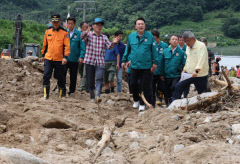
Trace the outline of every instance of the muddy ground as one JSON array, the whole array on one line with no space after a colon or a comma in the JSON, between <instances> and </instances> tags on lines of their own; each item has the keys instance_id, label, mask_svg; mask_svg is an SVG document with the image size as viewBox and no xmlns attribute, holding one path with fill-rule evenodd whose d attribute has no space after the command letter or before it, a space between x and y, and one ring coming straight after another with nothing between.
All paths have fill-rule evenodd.
<instances>
[{"instance_id":1,"label":"muddy ground","mask_svg":"<svg viewBox=\"0 0 240 164\"><path fill-rule=\"evenodd\" d=\"M238 92L231 96L225 97L219 102L208 107L208 109L198 109L189 112L185 111L171 111L163 107L158 107L139 114L137 110L132 108L132 98L127 92L127 86L124 82L124 93L120 94L102 94L103 100L99 108L96 104L89 101L89 97L87 93L78 91L72 95L60 99L57 95L57 91L51 91L49 100L43 100L42 75L42 65L37 61L24 59L17 61L0 59L0 146L22 149L37 156L53 164L87 164L91 162L93 158L96 145L101 138L103 125L110 121L115 122L126 118L122 125L118 126L113 133L113 138L117 146L116 147L111 143L105 148L100 157L98 157L96 163L103 164L162 164L203 164L207 163L212 164L218 164L222 163L227 164L240 163L240 134L234 134L232 130L232 124L240 124L240 97ZM56 81L52 80L51 90L56 85Z\"/></svg>"}]
</instances>

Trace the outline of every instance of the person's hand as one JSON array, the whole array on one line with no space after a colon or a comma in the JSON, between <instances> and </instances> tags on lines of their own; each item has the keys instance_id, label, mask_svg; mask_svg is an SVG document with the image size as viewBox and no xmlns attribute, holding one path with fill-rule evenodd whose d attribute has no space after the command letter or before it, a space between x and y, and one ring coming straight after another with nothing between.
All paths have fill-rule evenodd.
<instances>
[{"instance_id":1,"label":"person's hand","mask_svg":"<svg viewBox=\"0 0 240 164\"><path fill-rule=\"evenodd\" d=\"M90 32L91 28L91 26L88 26L88 27L86 31L87 33Z\"/></svg>"},{"instance_id":2,"label":"person's hand","mask_svg":"<svg viewBox=\"0 0 240 164\"><path fill-rule=\"evenodd\" d=\"M79 58L79 63L82 64L83 63L83 59L81 58Z\"/></svg>"},{"instance_id":3,"label":"person's hand","mask_svg":"<svg viewBox=\"0 0 240 164\"><path fill-rule=\"evenodd\" d=\"M160 76L160 78L162 81L166 81L165 80L164 76Z\"/></svg>"},{"instance_id":4,"label":"person's hand","mask_svg":"<svg viewBox=\"0 0 240 164\"><path fill-rule=\"evenodd\" d=\"M198 74L195 72L192 74L192 77L197 77Z\"/></svg>"},{"instance_id":5,"label":"person's hand","mask_svg":"<svg viewBox=\"0 0 240 164\"><path fill-rule=\"evenodd\" d=\"M62 65L65 65L67 63L67 59L65 58L63 58L62 61Z\"/></svg>"},{"instance_id":6,"label":"person's hand","mask_svg":"<svg viewBox=\"0 0 240 164\"><path fill-rule=\"evenodd\" d=\"M39 59L41 60L39 61L44 62L45 58L43 57Z\"/></svg>"},{"instance_id":7,"label":"person's hand","mask_svg":"<svg viewBox=\"0 0 240 164\"><path fill-rule=\"evenodd\" d=\"M126 65L127 70L130 66L131 65L131 61L129 61Z\"/></svg>"},{"instance_id":8,"label":"person's hand","mask_svg":"<svg viewBox=\"0 0 240 164\"><path fill-rule=\"evenodd\" d=\"M116 66L117 71L118 71L120 67L118 63Z\"/></svg>"},{"instance_id":9,"label":"person's hand","mask_svg":"<svg viewBox=\"0 0 240 164\"><path fill-rule=\"evenodd\" d=\"M122 67L125 72L126 70L125 71L126 63L122 63L121 66Z\"/></svg>"},{"instance_id":10,"label":"person's hand","mask_svg":"<svg viewBox=\"0 0 240 164\"><path fill-rule=\"evenodd\" d=\"M157 65L153 64L152 68L151 69L152 74L157 68Z\"/></svg>"}]
</instances>

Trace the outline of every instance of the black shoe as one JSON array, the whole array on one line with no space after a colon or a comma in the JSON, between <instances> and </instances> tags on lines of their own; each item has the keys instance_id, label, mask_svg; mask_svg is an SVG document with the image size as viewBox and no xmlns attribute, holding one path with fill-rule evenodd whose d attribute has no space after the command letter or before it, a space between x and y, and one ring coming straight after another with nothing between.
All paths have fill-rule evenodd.
<instances>
[{"instance_id":1,"label":"black shoe","mask_svg":"<svg viewBox=\"0 0 240 164\"><path fill-rule=\"evenodd\" d=\"M114 87L111 87L111 93L114 93Z\"/></svg>"},{"instance_id":2,"label":"black shoe","mask_svg":"<svg viewBox=\"0 0 240 164\"><path fill-rule=\"evenodd\" d=\"M105 94L109 94L110 93L110 89L105 89Z\"/></svg>"}]
</instances>

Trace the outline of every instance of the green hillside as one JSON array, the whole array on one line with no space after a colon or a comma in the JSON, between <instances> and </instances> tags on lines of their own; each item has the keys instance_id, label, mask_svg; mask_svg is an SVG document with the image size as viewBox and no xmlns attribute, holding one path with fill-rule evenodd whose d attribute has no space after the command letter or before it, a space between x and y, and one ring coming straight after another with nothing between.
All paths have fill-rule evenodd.
<instances>
[{"instance_id":1,"label":"green hillside","mask_svg":"<svg viewBox=\"0 0 240 164\"><path fill-rule=\"evenodd\" d=\"M149 30L156 29L160 30L161 34L163 40L167 41L169 36L174 33L180 34L185 30L192 30L198 38L203 37L207 37L211 43L212 46L223 47L240 45L240 0L186 0L182 1L178 0L106 0L96 0L96 4L92 3L87 5L88 8L96 8L96 12L91 10L87 10L86 20L91 23L94 17L102 17L105 21L105 27L104 31L113 34L116 30L121 29L125 32L126 36L134 30L134 21L137 17L142 16L146 19L147 29ZM77 12L76 8L83 7L78 3L74 3L74 0L53 0L49 1L41 0L0 0L0 20L0 34L0 50L7 47L8 44L13 42L12 38L14 34L14 22L8 21L6 20L15 20L18 13L22 14L24 20L32 20L30 21L24 21L24 26L23 30L24 38L24 42L42 44L43 35L46 27L44 24L49 23L50 15L54 13L60 13L64 19L67 15L67 7L69 4L71 16L76 16L78 25L82 20L82 9ZM124 41L127 39L125 36Z\"/></svg>"}]
</instances>

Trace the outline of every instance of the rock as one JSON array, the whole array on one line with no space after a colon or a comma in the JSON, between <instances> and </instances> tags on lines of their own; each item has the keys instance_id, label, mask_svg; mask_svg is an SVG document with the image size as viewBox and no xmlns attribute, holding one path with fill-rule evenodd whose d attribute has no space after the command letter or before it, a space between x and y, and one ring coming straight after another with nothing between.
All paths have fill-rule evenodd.
<instances>
[{"instance_id":1,"label":"rock","mask_svg":"<svg viewBox=\"0 0 240 164\"><path fill-rule=\"evenodd\" d=\"M196 114L196 118L199 119L201 115L201 112L198 111Z\"/></svg>"},{"instance_id":2,"label":"rock","mask_svg":"<svg viewBox=\"0 0 240 164\"><path fill-rule=\"evenodd\" d=\"M26 69L26 75L28 76L32 74L27 70Z\"/></svg>"},{"instance_id":3,"label":"rock","mask_svg":"<svg viewBox=\"0 0 240 164\"><path fill-rule=\"evenodd\" d=\"M210 122L212 118L210 117L206 117L206 119L202 122L205 123L209 123Z\"/></svg>"},{"instance_id":4,"label":"rock","mask_svg":"<svg viewBox=\"0 0 240 164\"><path fill-rule=\"evenodd\" d=\"M238 144L240 143L240 135L238 135L234 137L234 142Z\"/></svg>"},{"instance_id":5,"label":"rock","mask_svg":"<svg viewBox=\"0 0 240 164\"><path fill-rule=\"evenodd\" d=\"M174 147L174 151L175 153L180 151L180 150L184 148L184 145L182 144L178 144L180 145L175 145Z\"/></svg>"},{"instance_id":6,"label":"rock","mask_svg":"<svg viewBox=\"0 0 240 164\"><path fill-rule=\"evenodd\" d=\"M130 138L134 138L138 139L141 138L138 132L134 131L130 132L128 132L128 134Z\"/></svg>"},{"instance_id":7,"label":"rock","mask_svg":"<svg viewBox=\"0 0 240 164\"><path fill-rule=\"evenodd\" d=\"M165 137L161 134L160 133L157 137L157 142L159 143L165 141Z\"/></svg>"},{"instance_id":8,"label":"rock","mask_svg":"<svg viewBox=\"0 0 240 164\"><path fill-rule=\"evenodd\" d=\"M179 120L179 116L177 115L175 115L171 117L173 119L177 121Z\"/></svg>"},{"instance_id":9,"label":"rock","mask_svg":"<svg viewBox=\"0 0 240 164\"><path fill-rule=\"evenodd\" d=\"M15 137L16 140L21 141L24 139L24 135L20 134L16 134Z\"/></svg>"},{"instance_id":10,"label":"rock","mask_svg":"<svg viewBox=\"0 0 240 164\"><path fill-rule=\"evenodd\" d=\"M138 149L139 147L139 143L137 142L133 142L130 146L131 149Z\"/></svg>"},{"instance_id":11,"label":"rock","mask_svg":"<svg viewBox=\"0 0 240 164\"><path fill-rule=\"evenodd\" d=\"M12 148L11 149L3 147L0 147L0 159L2 159L7 162L5 163L18 164L47 164L49 163L31 154L20 149Z\"/></svg>"},{"instance_id":12,"label":"rock","mask_svg":"<svg viewBox=\"0 0 240 164\"><path fill-rule=\"evenodd\" d=\"M67 146L66 144L59 144L61 145L57 145L55 150L57 151L61 151L66 150Z\"/></svg>"},{"instance_id":13,"label":"rock","mask_svg":"<svg viewBox=\"0 0 240 164\"><path fill-rule=\"evenodd\" d=\"M89 139L85 141L85 145L88 145L86 146L91 147L95 145L96 143L96 141L94 140Z\"/></svg>"},{"instance_id":14,"label":"rock","mask_svg":"<svg viewBox=\"0 0 240 164\"><path fill-rule=\"evenodd\" d=\"M118 131L114 131L113 134L114 135L119 136L119 132Z\"/></svg>"},{"instance_id":15,"label":"rock","mask_svg":"<svg viewBox=\"0 0 240 164\"><path fill-rule=\"evenodd\" d=\"M232 134L240 134L240 124L233 124L232 127Z\"/></svg>"},{"instance_id":16,"label":"rock","mask_svg":"<svg viewBox=\"0 0 240 164\"><path fill-rule=\"evenodd\" d=\"M35 66L39 63L36 62L33 62L32 65Z\"/></svg>"},{"instance_id":17,"label":"rock","mask_svg":"<svg viewBox=\"0 0 240 164\"><path fill-rule=\"evenodd\" d=\"M226 139L226 143L233 144L234 141L232 139L228 138Z\"/></svg>"},{"instance_id":18,"label":"rock","mask_svg":"<svg viewBox=\"0 0 240 164\"><path fill-rule=\"evenodd\" d=\"M107 104L112 105L114 105L115 102L113 100L109 99L107 102Z\"/></svg>"},{"instance_id":19,"label":"rock","mask_svg":"<svg viewBox=\"0 0 240 164\"><path fill-rule=\"evenodd\" d=\"M26 56L28 57L24 58L24 61L30 62L37 61L40 59L36 56Z\"/></svg>"},{"instance_id":20,"label":"rock","mask_svg":"<svg viewBox=\"0 0 240 164\"><path fill-rule=\"evenodd\" d=\"M189 115L188 116L187 114L186 119L188 122L191 118L191 116Z\"/></svg>"},{"instance_id":21,"label":"rock","mask_svg":"<svg viewBox=\"0 0 240 164\"><path fill-rule=\"evenodd\" d=\"M6 132L7 127L5 126L7 125L0 125L0 134Z\"/></svg>"},{"instance_id":22,"label":"rock","mask_svg":"<svg viewBox=\"0 0 240 164\"><path fill-rule=\"evenodd\" d=\"M151 150L156 148L156 145L150 145L148 148L148 150Z\"/></svg>"}]
</instances>

